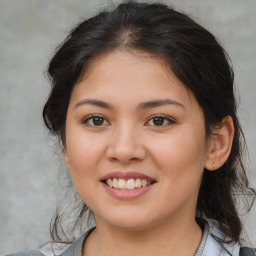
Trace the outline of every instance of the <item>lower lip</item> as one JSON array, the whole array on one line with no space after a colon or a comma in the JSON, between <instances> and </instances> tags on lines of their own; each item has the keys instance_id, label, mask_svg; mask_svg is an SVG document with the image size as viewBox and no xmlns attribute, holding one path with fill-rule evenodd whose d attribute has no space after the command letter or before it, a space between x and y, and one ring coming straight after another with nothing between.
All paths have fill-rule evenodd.
<instances>
[{"instance_id":1,"label":"lower lip","mask_svg":"<svg viewBox=\"0 0 256 256\"><path fill-rule=\"evenodd\" d=\"M133 190L125 190L113 188L108 186L107 184L103 183L104 186L108 193L112 196L118 199L128 200L130 199L134 199L139 197L146 193L152 188L155 183L152 184L145 187L138 188Z\"/></svg>"}]
</instances>

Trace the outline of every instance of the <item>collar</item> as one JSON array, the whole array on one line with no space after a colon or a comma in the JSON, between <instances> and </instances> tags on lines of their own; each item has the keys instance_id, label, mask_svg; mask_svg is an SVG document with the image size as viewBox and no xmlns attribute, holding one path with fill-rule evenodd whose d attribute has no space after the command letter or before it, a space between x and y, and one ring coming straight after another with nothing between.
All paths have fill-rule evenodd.
<instances>
[{"instance_id":1,"label":"collar","mask_svg":"<svg viewBox=\"0 0 256 256\"><path fill-rule=\"evenodd\" d=\"M223 233L220 229L218 222L214 220L207 220L202 219L204 228L203 236L195 256L239 256L240 245L236 244L228 244L220 241L228 241L229 237ZM58 256L82 256L82 250L83 244L85 240L89 235L96 227L94 226L86 232L77 240L72 244L62 253Z\"/></svg>"},{"instance_id":2,"label":"collar","mask_svg":"<svg viewBox=\"0 0 256 256\"><path fill-rule=\"evenodd\" d=\"M91 228L85 233L77 240L73 243L62 253L58 256L82 256L82 252L83 244L86 239L89 235L96 227L95 226Z\"/></svg>"},{"instance_id":3,"label":"collar","mask_svg":"<svg viewBox=\"0 0 256 256\"><path fill-rule=\"evenodd\" d=\"M202 256L239 256L240 245L237 243L225 243L221 241L229 241L230 239L227 235L222 232L217 221L210 219L206 221L209 226L209 233L207 238L206 241L203 252L202 251Z\"/></svg>"}]
</instances>

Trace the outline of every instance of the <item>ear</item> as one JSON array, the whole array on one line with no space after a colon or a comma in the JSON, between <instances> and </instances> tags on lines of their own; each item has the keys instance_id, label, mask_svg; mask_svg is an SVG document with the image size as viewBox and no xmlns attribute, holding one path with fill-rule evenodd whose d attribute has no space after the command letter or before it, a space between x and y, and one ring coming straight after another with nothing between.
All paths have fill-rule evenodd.
<instances>
[{"instance_id":1,"label":"ear","mask_svg":"<svg viewBox=\"0 0 256 256\"><path fill-rule=\"evenodd\" d=\"M68 154L67 149L65 146L63 149L64 162L67 169L68 170L70 170L70 163Z\"/></svg>"},{"instance_id":2,"label":"ear","mask_svg":"<svg viewBox=\"0 0 256 256\"><path fill-rule=\"evenodd\" d=\"M222 119L221 125L217 127L212 130L212 135L210 136L209 143L207 160L205 164L205 168L211 171L218 169L225 163L229 156L231 151L234 134L234 127L233 120L231 116L227 116Z\"/></svg>"}]
</instances>

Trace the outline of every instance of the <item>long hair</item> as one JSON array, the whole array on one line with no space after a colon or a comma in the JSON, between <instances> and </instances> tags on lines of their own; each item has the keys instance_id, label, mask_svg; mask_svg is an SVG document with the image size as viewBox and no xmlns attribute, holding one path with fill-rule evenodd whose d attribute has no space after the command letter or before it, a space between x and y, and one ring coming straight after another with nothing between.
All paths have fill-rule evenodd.
<instances>
[{"instance_id":1,"label":"long hair","mask_svg":"<svg viewBox=\"0 0 256 256\"><path fill-rule=\"evenodd\" d=\"M223 166L214 172L204 171L197 204L197 215L213 219L219 222L223 231L230 237L232 241L239 242L242 226L235 204L235 197L237 193L245 195L256 193L249 189L248 181L243 163L244 136L237 117L237 107L234 95L234 75L228 55L212 34L194 21L190 17L163 4L158 3L148 4L130 1L119 5L114 9L101 12L95 16L80 23L72 30L63 43L59 46L49 64L48 72L52 87L49 97L43 109L43 117L46 125L50 132L59 137L65 146L65 124L67 111L72 90L78 79L94 59L116 49L136 50L150 53L164 59L173 72L195 96L204 113L206 135L210 136L213 127L220 124L224 117L230 115L233 119L235 131L231 152L229 157ZM58 212L52 226L52 236L54 240L61 240L63 236L68 238L68 231L61 228L62 218ZM72 231L83 222L88 207L83 202L78 208L78 213L75 219Z\"/></svg>"}]
</instances>

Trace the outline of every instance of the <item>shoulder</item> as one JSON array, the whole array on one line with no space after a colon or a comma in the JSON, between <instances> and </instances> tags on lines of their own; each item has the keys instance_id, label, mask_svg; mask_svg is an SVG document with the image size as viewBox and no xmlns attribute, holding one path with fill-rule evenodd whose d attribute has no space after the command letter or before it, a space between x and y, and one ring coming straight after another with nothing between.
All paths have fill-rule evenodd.
<instances>
[{"instance_id":1,"label":"shoulder","mask_svg":"<svg viewBox=\"0 0 256 256\"><path fill-rule=\"evenodd\" d=\"M92 227L83 234L80 238L70 245L66 245L65 248L61 248L54 246L45 246L40 249L42 250L37 251L33 250L29 251L19 252L6 255L7 256L57 256L55 255L64 256L81 256L82 254L82 250L83 244L85 240L88 236L96 227Z\"/></svg>"},{"instance_id":2,"label":"shoulder","mask_svg":"<svg viewBox=\"0 0 256 256\"><path fill-rule=\"evenodd\" d=\"M229 241L229 237L224 233L221 230L218 222L214 220L208 219L206 225L210 226L209 227L209 231L202 256L213 256L217 255L222 256L228 256L230 255L235 256L239 256L240 246L238 243L225 243L225 241Z\"/></svg>"},{"instance_id":3,"label":"shoulder","mask_svg":"<svg viewBox=\"0 0 256 256\"><path fill-rule=\"evenodd\" d=\"M213 255L226 256L230 255L235 256L256 256L256 250L251 248L246 247L242 247L237 243L225 243L225 241L229 241L229 237L224 233L221 230L218 222L214 220L207 220L206 225L210 226L209 227L209 231L204 250L202 256L209 256Z\"/></svg>"},{"instance_id":4,"label":"shoulder","mask_svg":"<svg viewBox=\"0 0 256 256\"><path fill-rule=\"evenodd\" d=\"M41 253L42 252L31 250L33 251L28 251L13 253L6 255L7 256L45 256L45 254Z\"/></svg>"},{"instance_id":5,"label":"shoulder","mask_svg":"<svg viewBox=\"0 0 256 256\"><path fill-rule=\"evenodd\" d=\"M7 256L54 256L61 255L61 253L67 249L70 245L68 244L56 244L48 243L44 245L38 250L34 250L24 251L13 253L6 255Z\"/></svg>"}]
</instances>

